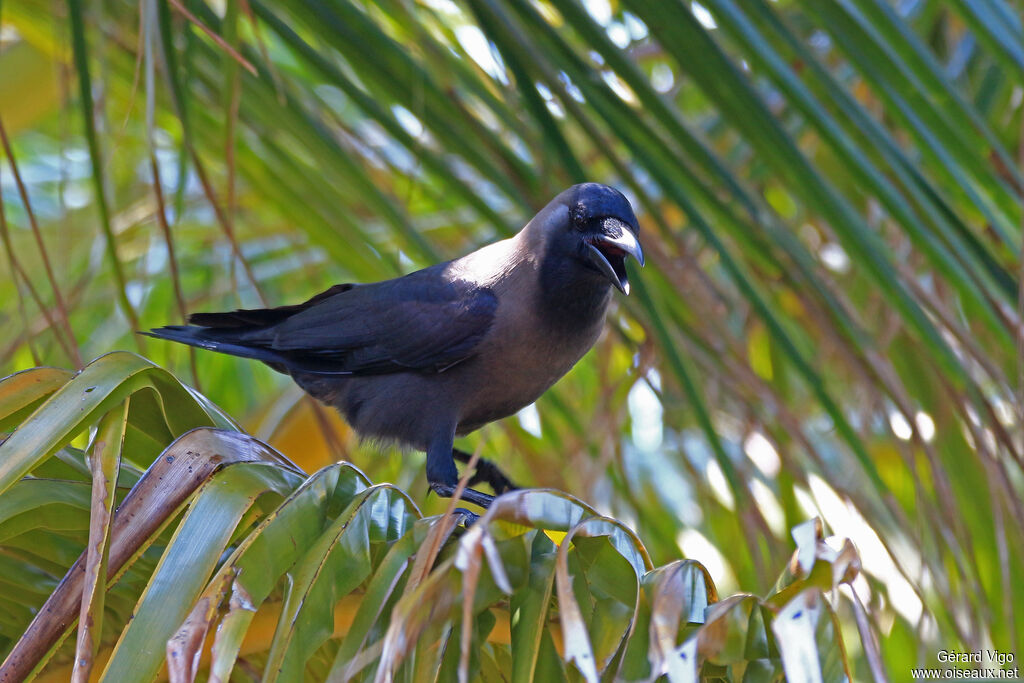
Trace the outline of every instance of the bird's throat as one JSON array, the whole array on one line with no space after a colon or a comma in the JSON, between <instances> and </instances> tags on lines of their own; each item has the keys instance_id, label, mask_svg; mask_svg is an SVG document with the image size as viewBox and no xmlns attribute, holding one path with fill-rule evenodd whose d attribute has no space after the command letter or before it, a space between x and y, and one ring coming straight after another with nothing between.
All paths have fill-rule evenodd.
<instances>
[{"instance_id":1,"label":"bird's throat","mask_svg":"<svg viewBox=\"0 0 1024 683\"><path fill-rule=\"evenodd\" d=\"M612 287L606 278L595 271L578 263L563 262L555 267L541 265L541 286L536 305L544 321L550 328L567 332L589 333L592 326L602 322L612 295Z\"/></svg>"}]
</instances>

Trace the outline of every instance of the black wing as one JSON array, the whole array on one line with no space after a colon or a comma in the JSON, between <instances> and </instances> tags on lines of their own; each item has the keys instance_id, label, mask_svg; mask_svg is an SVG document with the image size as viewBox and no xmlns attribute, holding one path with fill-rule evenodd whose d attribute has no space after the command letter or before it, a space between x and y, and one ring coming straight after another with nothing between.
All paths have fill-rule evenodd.
<instances>
[{"instance_id":1,"label":"black wing","mask_svg":"<svg viewBox=\"0 0 1024 683\"><path fill-rule=\"evenodd\" d=\"M270 309L243 310L227 313L201 313L189 317L194 325L162 327L147 334L234 355L262 360L278 370L326 374L374 374L411 370L440 372L468 358L489 329L497 308L497 299L491 290L462 280L448 281L432 268L402 278L366 285L338 285L301 304Z\"/></svg>"}]
</instances>

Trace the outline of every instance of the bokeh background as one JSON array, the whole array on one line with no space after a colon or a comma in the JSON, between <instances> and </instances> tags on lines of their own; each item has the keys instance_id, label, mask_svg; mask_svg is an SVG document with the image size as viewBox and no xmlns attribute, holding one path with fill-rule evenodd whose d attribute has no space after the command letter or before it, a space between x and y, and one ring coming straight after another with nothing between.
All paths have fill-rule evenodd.
<instances>
[{"instance_id":1,"label":"bokeh background","mask_svg":"<svg viewBox=\"0 0 1024 683\"><path fill-rule=\"evenodd\" d=\"M5 0L0 4L0 208L0 376L40 364L73 368L114 349L134 350L173 371L310 472L339 458L354 462L376 481L395 481L438 511L444 506L427 498L421 455L363 446L337 417L304 398L290 380L258 364L142 338L133 331L182 321L188 312L295 303L337 282L382 280L455 256L512 233L564 186L587 179L614 184L630 197L638 212L648 267L632 271L633 294L618 300L606 334L586 359L534 406L467 439L462 447L496 460L520 484L565 490L635 527L657 565L682 556L701 560L722 592L767 593L793 548L787 530L814 515L859 547L864 570L854 587L869 608L887 666L897 681L940 649L996 648L1024 655L1024 461L1019 301L1024 182L1024 39L1019 6L1000 0L411 0L84 2ZM868 675L855 634L846 639L856 675Z\"/></svg>"}]
</instances>

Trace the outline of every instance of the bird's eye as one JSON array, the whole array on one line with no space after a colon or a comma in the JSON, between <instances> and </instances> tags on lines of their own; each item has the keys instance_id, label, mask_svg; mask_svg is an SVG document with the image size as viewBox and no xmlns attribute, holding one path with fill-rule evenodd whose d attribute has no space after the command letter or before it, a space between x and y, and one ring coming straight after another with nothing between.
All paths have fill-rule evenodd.
<instances>
[{"instance_id":1,"label":"bird's eye","mask_svg":"<svg viewBox=\"0 0 1024 683\"><path fill-rule=\"evenodd\" d=\"M583 231L586 227L589 217L589 213L582 204L577 204L570 209L570 216L572 223L572 225L576 230Z\"/></svg>"}]
</instances>

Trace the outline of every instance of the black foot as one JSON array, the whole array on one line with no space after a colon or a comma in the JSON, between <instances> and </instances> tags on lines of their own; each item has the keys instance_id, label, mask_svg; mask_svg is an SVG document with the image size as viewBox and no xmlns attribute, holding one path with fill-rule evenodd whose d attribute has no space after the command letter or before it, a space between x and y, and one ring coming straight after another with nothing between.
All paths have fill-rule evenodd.
<instances>
[{"instance_id":1,"label":"black foot","mask_svg":"<svg viewBox=\"0 0 1024 683\"><path fill-rule=\"evenodd\" d=\"M474 504L486 509L494 499L494 497L466 487L462 492L460 499L467 502ZM430 488L438 495L443 498L450 498L455 494L456 486L440 483L429 483Z\"/></svg>"},{"instance_id":2,"label":"black foot","mask_svg":"<svg viewBox=\"0 0 1024 683\"><path fill-rule=\"evenodd\" d=\"M500 469L497 465L486 459L480 458L477 463L473 477L468 482L470 486L480 483L485 483L489 485L496 495L518 489ZM465 464L471 461L472 455L458 449L453 449L453 458Z\"/></svg>"}]
</instances>

